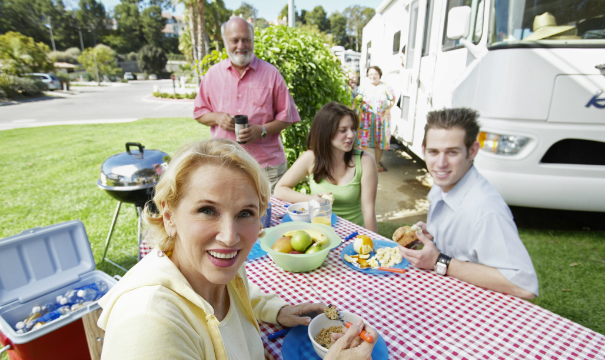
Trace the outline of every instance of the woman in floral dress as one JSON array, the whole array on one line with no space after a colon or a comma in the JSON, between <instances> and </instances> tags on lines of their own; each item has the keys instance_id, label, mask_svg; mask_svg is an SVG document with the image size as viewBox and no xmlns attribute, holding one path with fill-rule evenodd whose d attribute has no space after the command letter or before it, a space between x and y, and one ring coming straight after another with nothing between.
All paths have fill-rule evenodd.
<instances>
[{"instance_id":1,"label":"woman in floral dress","mask_svg":"<svg viewBox=\"0 0 605 360\"><path fill-rule=\"evenodd\" d=\"M380 81L382 74L381 68L375 66L370 66L367 71L367 75L371 83L361 88L359 92L363 99L360 123L356 143L358 150L366 150L374 147L378 173L387 170L380 162L383 150L389 150L391 134L390 129L390 109L395 105L395 97L394 92L390 86Z\"/></svg>"}]
</instances>

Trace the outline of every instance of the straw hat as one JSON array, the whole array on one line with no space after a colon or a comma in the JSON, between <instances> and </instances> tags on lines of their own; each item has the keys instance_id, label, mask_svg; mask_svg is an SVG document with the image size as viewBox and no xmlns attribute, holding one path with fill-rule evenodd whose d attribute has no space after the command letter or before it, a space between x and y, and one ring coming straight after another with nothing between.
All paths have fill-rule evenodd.
<instances>
[{"instance_id":1,"label":"straw hat","mask_svg":"<svg viewBox=\"0 0 605 360\"><path fill-rule=\"evenodd\" d=\"M551 36L563 33L572 29L575 29L575 26L557 26L555 17L549 12L545 12L545 13L541 15L537 15L534 20L533 27L533 33L529 36L522 40L539 40L551 37ZM575 31L574 33L568 35L575 35Z\"/></svg>"}]
</instances>

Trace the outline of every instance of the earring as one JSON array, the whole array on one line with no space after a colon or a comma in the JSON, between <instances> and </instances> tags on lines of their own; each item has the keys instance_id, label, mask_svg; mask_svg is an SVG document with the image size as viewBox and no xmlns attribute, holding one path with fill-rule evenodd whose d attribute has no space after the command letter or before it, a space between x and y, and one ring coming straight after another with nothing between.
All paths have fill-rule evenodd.
<instances>
[{"instance_id":1,"label":"earring","mask_svg":"<svg viewBox=\"0 0 605 360\"><path fill-rule=\"evenodd\" d=\"M168 239L168 240L162 250L158 250L157 255L158 257L162 257L166 255L169 256L173 253L171 252L166 252L167 249L169 245L172 241L172 238L169 234Z\"/></svg>"}]
</instances>

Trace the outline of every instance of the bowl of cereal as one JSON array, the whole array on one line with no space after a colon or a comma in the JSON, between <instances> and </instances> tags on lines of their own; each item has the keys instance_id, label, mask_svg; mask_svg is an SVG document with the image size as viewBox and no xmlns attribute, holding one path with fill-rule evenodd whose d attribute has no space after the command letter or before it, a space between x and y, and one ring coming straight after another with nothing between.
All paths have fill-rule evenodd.
<instances>
[{"instance_id":1,"label":"bowl of cereal","mask_svg":"<svg viewBox=\"0 0 605 360\"><path fill-rule=\"evenodd\" d=\"M328 318L325 313L317 316L312 320L308 327L308 335L315 351L319 357L323 359L326 355L331 345L331 333L338 333L342 332L343 324L338 320L333 320ZM355 314L345 311L340 311L344 320L353 323L353 324L359 320L363 320L363 318Z\"/></svg>"},{"instance_id":2,"label":"bowl of cereal","mask_svg":"<svg viewBox=\"0 0 605 360\"><path fill-rule=\"evenodd\" d=\"M310 223L311 222L309 209L308 202L298 202L300 203L295 203L291 205L287 208L288 215L292 221L298 221Z\"/></svg>"}]
</instances>

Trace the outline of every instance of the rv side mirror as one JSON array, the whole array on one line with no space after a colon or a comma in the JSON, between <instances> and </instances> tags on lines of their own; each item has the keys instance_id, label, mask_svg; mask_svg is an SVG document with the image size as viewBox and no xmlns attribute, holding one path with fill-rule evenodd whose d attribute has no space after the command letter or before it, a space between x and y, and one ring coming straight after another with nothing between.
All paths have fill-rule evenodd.
<instances>
[{"instance_id":1,"label":"rv side mirror","mask_svg":"<svg viewBox=\"0 0 605 360\"><path fill-rule=\"evenodd\" d=\"M468 6L459 6L451 9L448 14L447 35L448 39L456 40L467 37L469 33L470 26L471 8Z\"/></svg>"}]
</instances>

